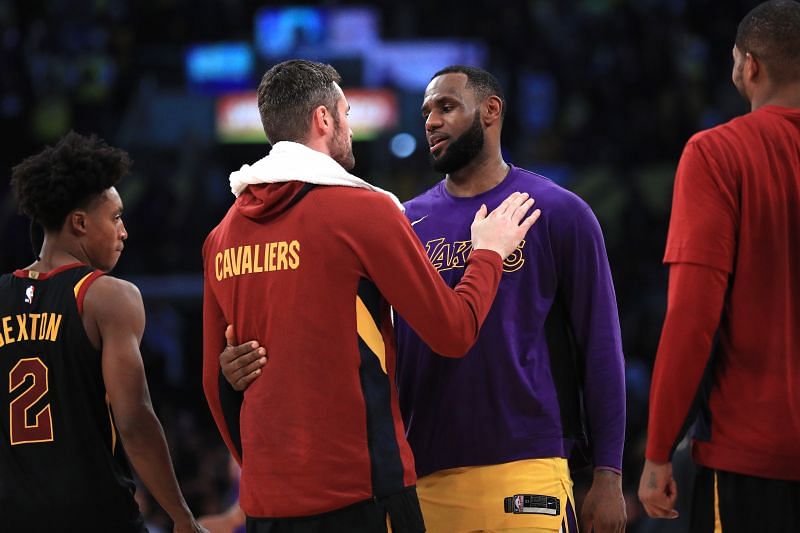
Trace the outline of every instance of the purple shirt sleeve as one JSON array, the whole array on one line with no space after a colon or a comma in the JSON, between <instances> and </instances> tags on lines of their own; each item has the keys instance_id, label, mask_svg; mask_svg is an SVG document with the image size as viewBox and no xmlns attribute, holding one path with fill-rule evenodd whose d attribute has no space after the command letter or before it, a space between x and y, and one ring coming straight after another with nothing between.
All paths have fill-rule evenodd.
<instances>
[{"instance_id":1,"label":"purple shirt sleeve","mask_svg":"<svg viewBox=\"0 0 800 533\"><path fill-rule=\"evenodd\" d=\"M570 315L578 348L583 358L584 400L588 421L594 466L621 470L625 431L626 406L625 401L624 362L615 293L601 229L594 215L589 208L585 207L563 222L562 235L552 241L557 248L556 253L557 267L565 299Z\"/></svg>"}]
</instances>

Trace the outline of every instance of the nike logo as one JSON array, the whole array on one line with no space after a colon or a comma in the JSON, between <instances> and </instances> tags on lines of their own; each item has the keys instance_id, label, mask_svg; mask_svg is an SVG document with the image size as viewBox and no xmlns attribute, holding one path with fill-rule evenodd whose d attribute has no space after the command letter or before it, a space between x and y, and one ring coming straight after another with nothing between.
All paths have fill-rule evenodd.
<instances>
[{"instance_id":1,"label":"nike logo","mask_svg":"<svg viewBox=\"0 0 800 533\"><path fill-rule=\"evenodd\" d=\"M429 216L427 215L424 216L416 220L411 222L410 225L413 226L422 221Z\"/></svg>"}]
</instances>

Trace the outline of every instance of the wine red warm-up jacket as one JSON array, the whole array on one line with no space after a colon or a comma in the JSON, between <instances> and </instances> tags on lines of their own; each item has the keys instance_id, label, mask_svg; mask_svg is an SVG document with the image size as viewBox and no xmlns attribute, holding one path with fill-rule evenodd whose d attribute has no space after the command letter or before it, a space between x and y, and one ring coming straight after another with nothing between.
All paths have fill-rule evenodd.
<instances>
[{"instance_id":1,"label":"wine red warm-up jacket","mask_svg":"<svg viewBox=\"0 0 800 533\"><path fill-rule=\"evenodd\" d=\"M296 180L284 183L248 186L204 243L204 350L203 383L207 400L225 443L242 466L240 497L243 510L252 517L293 517L326 513L375 496L394 494L416 483L413 457L404 435L395 386L396 349L390 311L391 304L439 355L461 357L472 346L495 295L503 267L498 253L482 250L473 252L462 280L453 290L432 266L405 216L387 195L363 189L338 186L309 186ZM267 350L268 362L262 373L242 395L233 391L221 375L218 358L225 345L224 329L232 323L238 340L257 339Z\"/></svg>"}]
</instances>

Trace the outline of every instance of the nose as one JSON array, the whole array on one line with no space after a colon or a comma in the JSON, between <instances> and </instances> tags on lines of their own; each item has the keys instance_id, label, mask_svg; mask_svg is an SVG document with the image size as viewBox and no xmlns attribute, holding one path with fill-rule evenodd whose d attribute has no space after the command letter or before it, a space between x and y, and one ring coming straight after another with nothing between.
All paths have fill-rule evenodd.
<instances>
[{"instance_id":1,"label":"nose","mask_svg":"<svg viewBox=\"0 0 800 533\"><path fill-rule=\"evenodd\" d=\"M119 236L120 239L124 241L128 238L128 233L124 224L124 222L121 222Z\"/></svg>"},{"instance_id":2,"label":"nose","mask_svg":"<svg viewBox=\"0 0 800 533\"><path fill-rule=\"evenodd\" d=\"M425 127L426 131L431 132L433 131L441 126L441 121L437 113L431 112L427 117L425 121Z\"/></svg>"}]
</instances>

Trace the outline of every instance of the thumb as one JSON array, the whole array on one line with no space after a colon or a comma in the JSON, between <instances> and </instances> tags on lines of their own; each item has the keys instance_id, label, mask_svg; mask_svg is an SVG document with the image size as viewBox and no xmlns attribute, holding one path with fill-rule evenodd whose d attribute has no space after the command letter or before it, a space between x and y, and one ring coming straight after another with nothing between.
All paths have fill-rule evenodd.
<instances>
[{"instance_id":1,"label":"thumb","mask_svg":"<svg viewBox=\"0 0 800 533\"><path fill-rule=\"evenodd\" d=\"M233 327L232 325L228 325L226 328L225 332L225 336L227 344L227 345L231 346L235 346L236 344Z\"/></svg>"},{"instance_id":2,"label":"thumb","mask_svg":"<svg viewBox=\"0 0 800 533\"><path fill-rule=\"evenodd\" d=\"M583 505L580 510L578 518L580 519L580 528L584 533L591 532L592 530L594 516L594 511L593 506L589 506Z\"/></svg>"},{"instance_id":3,"label":"thumb","mask_svg":"<svg viewBox=\"0 0 800 533\"><path fill-rule=\"evenodd\" d=\"M485 204L482 204L478 211L476 212L475 217L473 223L476 222L480 221L486 218L487 214L487 208Z\"/></svg>"}]
</instances>

